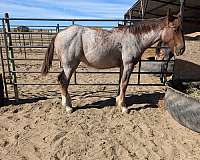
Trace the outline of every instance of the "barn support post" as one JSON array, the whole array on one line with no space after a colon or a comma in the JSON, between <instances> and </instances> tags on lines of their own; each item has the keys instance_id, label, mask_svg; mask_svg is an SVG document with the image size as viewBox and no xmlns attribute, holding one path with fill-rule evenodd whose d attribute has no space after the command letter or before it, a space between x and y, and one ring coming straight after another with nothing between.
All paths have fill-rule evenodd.
<instances>
[{"instance_id":1,"label":"barn support post","mask_svg":"<svg viewBox=\"0 0 200 160\"><path fill-rule=\"evenodd\" d=\"M14 55L12 45L12 38L10 33L7 32L11 32L10 28L9 17L8 13L5 13L5 19L4 17L5 25L6 33L6 37L5 41L7 42L6 45L6 49L7 47L6 51L8 56L8 63L9 61L8 65L10 66L11 70L11 74L12 82L14 90L15 98L17 101L19 98L18 93L17 80L16 71L14 59Z\"/></svg>"},{"instance_id":2,"label":"barn support post","mask_svg":"<svg viewBox=\"0 0 200 160\"><path fill-rule=\"evenodd\" d=\"M140 4L141 6L141 18L143 21L145 12L144 9L144 0L141 0ZM138 76L138 84L140 84L140 83L141 73L140 75L141 71L141 57L139 60Z\"/></svg>"},{"instance_id":3,"label":"barn support post","mask_svg":"<svg viewBox=\"0 0 200 160\"><path fill-rule=\"evenodd\" d=\"M143 0L141 0L141 18L144 19L144 4Z\"/></svg>"}]
</instances>

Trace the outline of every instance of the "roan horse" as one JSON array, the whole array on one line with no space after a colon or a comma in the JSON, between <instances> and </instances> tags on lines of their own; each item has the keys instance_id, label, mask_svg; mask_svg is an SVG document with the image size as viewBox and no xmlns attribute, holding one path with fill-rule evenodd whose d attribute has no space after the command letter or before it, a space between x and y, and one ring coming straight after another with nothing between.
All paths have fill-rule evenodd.
<instances>
[{"instance_id":1,"label":"roan horse","mask_svg":"<svg viewBox=\"0 0 200 160\"><path fill-rule=\"evenodd\" d=\"M106 30L89 27L77 26L70 26L56 35L52 40L46 53L41 72L44 76L47 74L52 64L54 50L58 54L63 66L63 71L59 74L58 79L61 87L62 103L68 112L72 112L73 110L70 96L68 92L68 86L72 75L78 66L80 62L84 62L86 64L95 68L102 69L117 67L120 67L121 72L120 79L119 94L116 99L116 105L122 108L122 112L129 112L125 104L125 94L131 73L135 65L137 64L143 53L147 48L158 41L162 41L168 45L177 55L182 55L185 49L185 44L182 29L182 20L180 14L176 15L168 15L162 18L146 20L139 22L133 26L128 26L118 27L111 30Z\"/></svg>"}]
</instances>

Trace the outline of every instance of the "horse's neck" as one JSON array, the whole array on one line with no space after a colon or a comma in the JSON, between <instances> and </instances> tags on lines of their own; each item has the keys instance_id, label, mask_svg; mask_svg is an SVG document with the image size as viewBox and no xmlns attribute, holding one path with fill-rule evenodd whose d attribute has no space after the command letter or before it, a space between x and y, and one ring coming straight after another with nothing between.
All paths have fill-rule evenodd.
<instances>
[{"instance_id":1,"label":"horse's neck","mask_svg":"<svg viewBox=\"0 0 200 160\"><path fill-rule=\"evenodd\" d=\"M138 42L140 43L140 47L143 48L140 50L144 51L145 50L155 43L160 39L161 35L161 29L157 28L157 29L149 31L150 32L142 33L140 36L136 37L140 40Z\"/></svg>"}]
</instances>

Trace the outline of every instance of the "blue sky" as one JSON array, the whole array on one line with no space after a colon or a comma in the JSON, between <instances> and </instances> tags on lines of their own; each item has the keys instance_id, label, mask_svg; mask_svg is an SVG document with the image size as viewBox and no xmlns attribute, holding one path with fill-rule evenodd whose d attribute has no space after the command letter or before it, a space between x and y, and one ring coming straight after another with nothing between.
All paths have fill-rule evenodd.
<instances>
[{"instance_id":1,"label":"blue sky","mask_svg":"<svg viewBox=\"0 0 200 160\"><path fill-rule=\"evenodd\" d=\"M20 17L47 18L105 18L107 19L112 18L116 19L117 18L123 18L123 15L127 10L136 1L134 0L0 0L0 17L3 17L4 13L7 12L9 13L11 17Z\"/></svg>"},{"instance_id":2,"label":"blue sky","mask_svg":"<svg viewBox=\"0 0 200 160\"><path fill-rule=\"evenodd\" d=\"M75 18L86 19L84 18L91 19L122 19L125 12L134 4L136 0L0 0L0 18L4 17L4 13L9 12L10 17L17 18ZM55 25L55 22L48 22L28 21L30 22L24 21L12 21L11 25L12 24L17 25L51 25ZM94 25L98 25L98 23L91 22L90 24ZM62 25L64 23L58 22ZM76 22L80 25L81 23Z\"/></svg>"}]
</instances>

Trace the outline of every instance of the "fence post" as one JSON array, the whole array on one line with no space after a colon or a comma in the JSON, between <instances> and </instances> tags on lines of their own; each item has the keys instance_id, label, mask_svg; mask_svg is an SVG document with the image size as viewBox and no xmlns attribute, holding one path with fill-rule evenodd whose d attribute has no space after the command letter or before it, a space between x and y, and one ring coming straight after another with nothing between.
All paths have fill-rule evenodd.
<instances>
[{"instance_id":1,"label":"fence post","mask_svg":"<svg viewBox=\"0 0 200 160\"><path fill-rule=\"evenodd\" d=\"M0 107L4 106L4 91L3 80L2 75L0 72Z\"/></svg>"},{"instance_id":2,"label":"fence post","mask_svg":"<svg viewBox=\"0 0 200 160\"><path fill-rule=\"evenodd\" d=\"M57 24L56 29L57 34L60 30L59 24Z\"/></svg>"},{"instance_id":3,"label":"fence post","mask_svg":"<svg viewBox=\"0 0 200 160\"><path fill-rule=\"evenodd\" d=\"M21 33L18 33L18 40L20 48L19 47L21 55L23 54L21 46L22 46L21 38L21 34L20 36ZM16 31L19 32L21 31Z\"/></svg>"},{"instance_id":4,"label":"fence post","mask_svg":"<svg viewBox=\"0 0 200 160\"><path fill-rule=\"evenodd\" d=\"M59 33L60 29L59 23L58 25L57 23L56 29L56 33ZM61 69L62 67L61 61L60 60L59 65Z\"/></svg>"},{"instance_id":5,"label":"fence post","mask_svg":"<svg viewBox=\"0 0 200 160\"><path fill-rule=\"evenodd\" d=\"M140 78L141 74L140 76L141 68L141 59L139 59L139 63L138 74L138 86L140 83Z\"/></svg>"},{"instance_id":6,"label":"fence post","mask_svg":"<svg viewBox=\"0 0 200 160\"><path fill-rule=\"evenodd\" d=\"M43 29L38 30L41 32L40 39L41 37L41 44L43 47Z\"/></svg>"},{"instance_id":7,"label":"fence post","mask_svg":"<svg viewBox=\"0 0 200 160\"><path fill-rule=\"evenodd\" d=\"M11 76L12 78L11 74L11 71L9 63L8 50L8 46L7 42L8 44L7 39L6 33L5 22L4 21L6 20L2 19L3 31L4 43L5 47L6 55L7 64L9 77L8 76L9 80L9 83L12 83Z\"/></svg>"},{"instance_id":8,"label":"fence post","mask_svg":"<svg viewBox=\"0 0 200 160\"><path fill-rule=\"evenodd\" d=\"M74 74L74 80L75 84L77 84L76 71L75 69ZM75 23L73 19L72 21L72 25L76 24Z\"/></svg>"},{"instance_id":9,"label":"fence post","mask_svg":"<svg viewBox=\"0 0 200 160\"><path fill-rule=\"evenodd\" d=\"M25 60L27 57L25 45L26 45L25 37L24 33L22 33L23 43L24 48L24 52ZM22 32L23 32L23 31L22 30Z\"/></svg>"},{"instance_id":10,"label":"fence post","mask_svg":"<svg viewBox=\"0 0 200 160\"><path fill-rule=\"evenodd\" d=\"M8 65L10 65L11 69L12 82L14 89L15 98L17 101L19 97L18 94L17 82L16 71L15 65L14 58L13 48L11 47L12 45L12 38L10 33L7 33L11 31L10 28L9 17L8 13L5 13L5 22L6 26L5 24L7 34L6 35L7 37L6 38L7 44L6 49L7 47L7 51L9 63Z\"/></svg>"},{"instance_id":11,"label":"fence post","mask_svg":"<svg viewBox=\"0 0 200 160\"><path fill-rule=\"evenodd\" d=\"M4 63L4 59L2 51L2 47L0 47L0 55L1 59L2 71L3 73L2 74L3 78L4 86L6 97L7 100L8 98L7 85L5 73Z\"/></svg>"}]
</instances>

